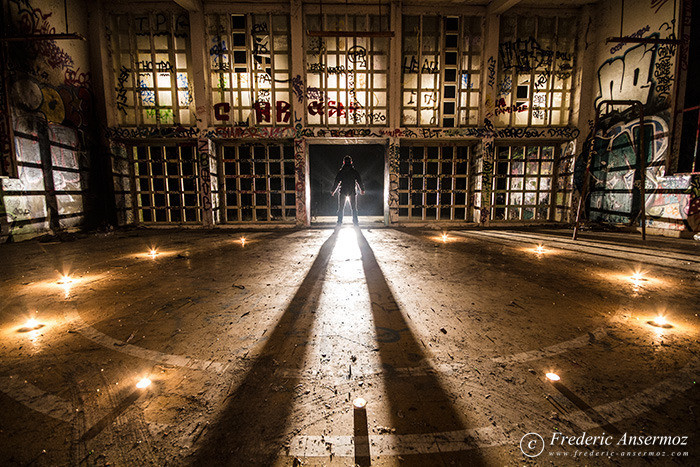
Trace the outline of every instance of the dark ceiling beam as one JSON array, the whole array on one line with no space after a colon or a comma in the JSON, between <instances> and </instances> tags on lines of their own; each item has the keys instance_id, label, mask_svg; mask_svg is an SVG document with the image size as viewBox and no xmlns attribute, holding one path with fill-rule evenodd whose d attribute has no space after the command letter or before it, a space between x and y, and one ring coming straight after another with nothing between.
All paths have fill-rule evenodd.
<instances>
[{"instance_id":1,"label":"dark ceiling beam","mask_svg":"<svg viewBox=\"0 0 700 467\"><path fill-rule=\"evenodd\" d=\"M175 3L189 11L202 11L202 0L174 0Z\"/></svg>"},{"instance_id":2,"label":"dark ceiling beam","mask_svg":"<svg viewBox=\"0 0 700 467\"><path fill-rule=\"evenodd\" d=\"M487 7L487 15L499 15L505 12L520 2L522 0L492 0Z\"/></svg>"}]
</instances>

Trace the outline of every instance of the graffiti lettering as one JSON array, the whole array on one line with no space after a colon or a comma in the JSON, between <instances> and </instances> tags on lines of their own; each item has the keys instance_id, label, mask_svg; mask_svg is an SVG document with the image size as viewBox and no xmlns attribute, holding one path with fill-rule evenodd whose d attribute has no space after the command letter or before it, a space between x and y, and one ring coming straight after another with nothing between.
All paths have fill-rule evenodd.
<instances>
[{"instance_id":1,"label":"graffiti lettering","mask_svg":"<svg viewBox=\"0 0 700 467\"><path fill-rule=\"evenodd\" d=\"M361 46L356 45L349 48L347 54L347 58L350 63L354 63L363 68L367 67L366 66L366 59L367 53L365 48Z\"/></svg>"},{"instance_id":2,"label":"graffiti lettering","mask_svg":"<svg viewBox=\"0 0 700 467\"><path fill-rule=\"evenodd\" d=\"M329 74L343 74L349 71L342 65L332 67L328 67L324 64L320 63L309 63L307 69L309 73L323 74L325 72Z\"/></svg>"},{"instance_id":3,"label":"graffiti lettering","mask_svg":"<svg viewBox=\"0 0 700 467\"><path fill-rule=\"evenodd\" d=\"M304 84L302 79L300 75L296 75L291 82L293 92L296 97L298 102L301 103L303 102L304 90Z\"/></svg>"},{"instance_id":4,"label":"graffiti lettering","mask_svg":"<svg viewBox=\"0 0 700 467\"><path fill-rule=\"evenodd\" d=\"M64 77L64 83L69 86L90 86L91 77L90 72L81 73L79 68L76 70L70 69L66 69Z\"/></svg>"},{"instance_id":5,"label":"graffiti lettering","mask_svg":"<svg viewBox=\"0 0 700 467\"><path fill-rule=\"evenodd\" d=\"M219 121L227 121L231 118L229 116L230 108L230 104L225 102L221 103L218 103L213 106L215 119Z\"/></svg>"},{"instance_id":6,"label":"graffiti lettering","mask_svg":"<svg viewBox=\"0 0 700 467\"><path fill-rule=\"evenodd\" d=\"M629 36L630 37L635 38L639 38L643 37L644 34L650 30L650 27L651 26L647 25L645 26ZM610 53L613 54L617 53L620 50L624 47L625 43L621 42L615 46L610 49Z\"/></svg>"},{"instance_id":7,"label":"graffiti lettering","mask_svg":"<svg viewBox=\"0 0 700 467\"><path fill-rule=\"evenodd\" d=\"M495 60L493 56L489 56L487 63L488 76L487 77L487 83L490 88L493 88L495 81Z\"/></svg>"},{"instance_id":8,"label":"graffiti lettering","mask_svg":"<svg viewBox=\"0 0 700 467\"><path fill-rule=\"evenodd\" d=\"M599 96L595 104L602 100L619 99L638 100L643 103L647 104L652 88L652 72L656 54L656 46L641 44L627 50L622 57L611 58L603 63L598 71ZM658 33L652 36L658 37Z\"/></svg>"},{"instance_id":9,"label":"graffiti lettering","mask_svg":"<svg viewBox=\"0 0 700 467\"><path fill-rule=\"evenodd\" d=\"M271 122L271 105L269 102L261 101L256 101L253 106L257 122L262 122L267 123ZM275 105L276 113L276 123L289 123L291 116L291 106L288 102L282 101L276 101Z\"/></svg>"},{"instance_id":10,"label":"graffiti lettering","mask_svg":"<svg viewBox=\"0 0 700 467\"><path fill-rule=\"evenodd\" d=\"M116 105L118 110L125 114L126 114L127 96L127 92L125 88L125 84L129 78L130 71L124 66L121 66L120 70L120 74L117 80L118 83L116 89L117 93L116 100Z\"/></svg>"},{"instance_id":11,"label":"graffiti lettering","mask_svg":"<svg viewBox=\"0 0 700 467\"><path fill-rule=\"evenodd\" d=\"M502 42L499 45L499 52L503 65L504 71L513 70L523 73L534 71L545 68L549 69L555 61L554 73L562 79L567 79L570 75L570 71L573 67L573 54L568 52L545 49L540 46L536 39L531 38Z\"/></svg>"},{"instance_id":12,"label":"graffiti lettering","mask_svg":"<svg viewBox=\"0 0 700 467\"><path fill-rule=\"evenodd\" d=\"M154 64L152 61L143 60L136 62L137 70L142 71L172 72L174 69L172 65L169 61L160 61Z\"/></svg>"}]
</instances>

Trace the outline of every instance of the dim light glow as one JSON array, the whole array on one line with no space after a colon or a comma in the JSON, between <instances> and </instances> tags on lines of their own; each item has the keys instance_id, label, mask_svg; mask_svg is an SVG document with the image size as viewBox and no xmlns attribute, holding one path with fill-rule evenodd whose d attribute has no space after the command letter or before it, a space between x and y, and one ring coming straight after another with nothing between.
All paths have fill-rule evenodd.
<instances>
[{"instance_id":1,"label":"dim light glow","mask_svg":"<svg viewBox=\"0 0 700 467\"><path fill-rule=\"evenodd\" d=\"M643 282L647 282L648 280L642 271L637 270L631 275L630 280L636 288L641 286Z\"/></svg>"},{"instance_id":2,"label":"dim light glow","mask_svg":"<svg viewBox=\"0 0 700 467\"><path fill-rule=\"evenodd\" d=\"M353 400L353 405L355 409L363 409L366 407L367 401L363 398L359 397Z\"/></svg>"},{"instance_id":3,"label":"dim light glow","mask_svg":"<svg viewBox=\"0 0 700 467\"><path fill-rule=\"evenodd\" d=\"M77 281L68 274L63 274L57 282L57 284L63 288L64 292L64 298L68 299L70 297L71 289L74 284Z\"/></svg>"},{"instance_id":4,"label":"dim light glow","mask_svg":"<svg viewBox=\"0 0 700 467\"><path fill-rule=\"evenodd\" d=\"M245 246L246 240L246 238L245 237L241 237L240 240L242 246Z\"/></svg>"},{"instance_id":5,"label":"dim light glow","mask_svg":"<svg viewBox=\"0 0 700 467\"><path fill-rule=\"evenodd\" d=\"M142 378L141 380L137 382L136 387L139 389L143 389L151 385L151 380L148 378Z\"/></svg>"},{"instance_id":6,"label":"dim light glow","mask_svg":"<svg viewBox=\"0 0 700 467\"><path fill-rule=\"evenodd\" d=\"M547 372L549 373L546 373L546 377L551 381L556 382L561 380L560 376L555 373L551 372Z\"/></svg>"}]
</instances>

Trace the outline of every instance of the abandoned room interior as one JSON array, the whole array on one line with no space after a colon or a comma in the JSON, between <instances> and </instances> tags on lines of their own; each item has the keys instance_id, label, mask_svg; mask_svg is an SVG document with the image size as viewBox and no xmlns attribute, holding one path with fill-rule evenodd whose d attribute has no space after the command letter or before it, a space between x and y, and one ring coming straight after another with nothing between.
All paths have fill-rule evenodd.
<instances>
[{"instance_id":1,"label":"abandoned room interior","mask_svg":"<svg viewBox=\"0 0 700 467\"><path fill-rule=\"evenodd\" d=\"M700 346L700 84L700 2L689 0L0 0L0 465L202 465L264 466L516 465L698 465Z\"/></svg>"}]
</instances>

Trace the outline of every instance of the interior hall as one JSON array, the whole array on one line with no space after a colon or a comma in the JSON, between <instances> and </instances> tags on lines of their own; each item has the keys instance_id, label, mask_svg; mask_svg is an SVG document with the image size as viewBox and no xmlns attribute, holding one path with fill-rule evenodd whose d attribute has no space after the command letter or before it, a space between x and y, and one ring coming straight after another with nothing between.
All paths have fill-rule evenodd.
<instances>
[{"instance_id":1,"label":"interior hall","mask_svg":"<svg viewBox=\"0 0 700 467\"><path fill-rule=\"evenodd\" d=\"M700 0L0 0L0 465L17 466L341 466L700 465L700 320L700 85Z\"/></svg>"}]
</instances>

